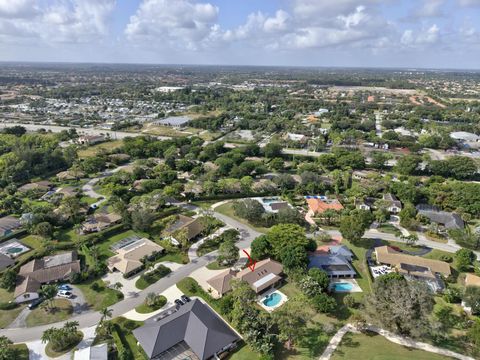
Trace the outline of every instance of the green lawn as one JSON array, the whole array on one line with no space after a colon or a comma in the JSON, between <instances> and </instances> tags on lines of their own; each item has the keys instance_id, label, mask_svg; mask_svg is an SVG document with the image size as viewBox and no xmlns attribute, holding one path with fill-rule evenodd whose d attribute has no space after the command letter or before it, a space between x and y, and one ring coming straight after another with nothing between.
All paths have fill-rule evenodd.
<instances>
[{"instance_id":1,"label":"green lawn","mask_svg":"<svg viewBox=\"0 0 480 360\"><path fill-rule=\"evenodd\" d=\"M244 344L239 347L228 357L228 360L257 360L261 359L261 356L257 353L250 349L251 348L247 345Z\"/></svg>"},{"instance_id":2,"label":"green lawn","mask_svg":"<svg viewBox=\"0 0 480 360\"><path fill-rule=\"evenodd\" d=\"M165 266L161 265L158 266L158 267L153 270L152 270L147 273L143 273L140 277L136 282L135 285L138 289L143 290L160 280L162 278L168 275L171 271L171 269Z\"/></svg>"},{"instance_id":3,"label":"green lawn","mask_svg":"<svg viewBox=\"0 0 480 360\"><path fill-rule=\"evenodd\" d=\"M119 291L113 289L107 288L102 280L97 280L95 281L89 281L85 283L76 285L82 292L87 302L93 309L97 311L110 306L123 299L123 294ZM91 286L93 283L97 283L99 286L99 290L93 290Z\"/></svg>"},{"instance_id":4,"label":"green lawn","mask_svg":"<svg viewBox=\"0 0 480 360\"><path fill-rule=\"evenodd\" d=\"M89 205L93 204L93 203L97 202L97 199L86 196L83 196L81 199L81 201L88 204Z\"/></svg>"},{"instance_id":5,"label":"green lawn","mask_svg":"<svg viewBox=\"0 0 480 360\"><path fill-rule=\"evenodd\" d=\"M160 295L161 299L156 306L148 306L145 302L142 304L136 307L135 310L139 313L145 314L148 313L155 311L163 307L167 303L167 299L164 296Z\"/></svg>"},{"instance_id":6,"label":"green lawn","mask_svg":"<svg viewBox=\"0 0 480 360\"><path fill-rule=\"evenodd\" d=\"M35 235L28 235L20 239L20 242L32 249L36 249L42 246L42 237Z\"/></svg>"},{"instance_id":7,"label":"green lawn","mask_svg":"<svg viewBox=\"0 0 480 360\"><path fill-rule=\"evenodd\" d=\"M10 292L2 288L0 288L0 302L2 303L6 303L12 300L13 300L13 292Z\"/></svg>"},{"instance_id":8,"label":"green lawn","mask_svg":"<svg viewBox=\"0 0 480 360\"><path fill-rule=\"evenodd\" d=\"M378 231L395 235L396 236L401 236L402 234L400 230L394 226L390 224L381 224L377 229Z\"/></svg>"},{"instance_id":9,"label":"green lawn","mask_svg":"<svg viewBox=\"0 0 480 360\"><path fill-rule=\"evenodd\" d=\"M0 310L0 328L5 328L12 323L12 322L20 313L24 308L24 306L19 306L15 308L10 310Z\"/></svg>"},{"instance_id":10,"label":"green lawn","mask_svg":"<svg viewBox=\"0 0 480 360\"><path fill-rule=\"evenodd\" d=\"M402 346L395 344L376 334L357 334L348 333L344 337L340 345L334 353L330 360L352 359L373 360L409 360L413 359L418 360L445 360L450 358L427 352Z\"/></svg>"},{"instance_id":11,"label":"green lawn","mask_svg":"<svg viewBox=\"0 0 480 360\"><path fill-rule=\"evenodd\" d=\"M212 270L221 270L230 268L230 266L228 265L221 265L217 262L219 261L215 261L211 263L209 263L206 267L207 269Z\"/></svg>"},{"instance_id":12,"label":"green lawn","mask_svg":"<svg viewBox=\"0 0 480 360\"><path fill-rule=\"evenodd\" d=\"M263 227L255 226L250 223L246 220L237 216L234 211L233 209L233 205L232 201L222 205L215 208L215 211L230 217L238 221L251 227L257 231L260 232L265 233L270 229Z\"/></svg>"},{"instance_id":13,"label":"green lawn","mask_svg":"<svg viewBox=\"0 0 480 360\"><path fill-rule=\"evenodd\" d=\"M73 310L72 306L70 301L66 299L54 299L55 308L47 311L46 306L45 308L46 303L44 303L40 306L30 312L26 319L27 327L31 327L53 323L65 320L71 317Z\"/></svg>"}]
</instances>

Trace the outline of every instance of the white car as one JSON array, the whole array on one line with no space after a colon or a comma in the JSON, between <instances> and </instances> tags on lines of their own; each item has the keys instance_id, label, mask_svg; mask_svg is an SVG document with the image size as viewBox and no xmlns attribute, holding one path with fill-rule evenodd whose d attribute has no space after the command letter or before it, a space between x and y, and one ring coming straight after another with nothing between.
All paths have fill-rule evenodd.
<instances>
[{"instance_id":1,"label":"white car","mask_svg":"<svg viewBox=\"0 0 480 360\"><path fill-rule=\"evenodd\" d=\"M57 296L65 298L69 298L68 299L72 297L72 293L70 291L64 290L60 290L59 292L58 290Z\"/></svg>"}]
</instances>

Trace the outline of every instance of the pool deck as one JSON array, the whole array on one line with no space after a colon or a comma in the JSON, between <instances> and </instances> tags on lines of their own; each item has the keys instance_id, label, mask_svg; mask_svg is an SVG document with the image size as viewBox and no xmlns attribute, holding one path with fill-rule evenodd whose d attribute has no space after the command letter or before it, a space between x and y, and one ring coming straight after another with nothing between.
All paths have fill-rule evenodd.
<instances>
[{"instance_id":1,"label":"pool deck","mask_svg":"<svg viewBox=\"0 0 480 360\"><path fill-rule=\"evenodd\" d=\"M355 279L347 278L343 278L345 279L335 279L330 282L329 288L335 292L340 293L348 293L359 292L363 292L363 291ZM351 290L343 291L335 291L334 287L336 283L349 283L353 286Z\"/></svg>"},{"instance_id":2,"label":"pool deck","mask_svg":"<svg viewBox=\"0 0 480 360\"><path fill-rule=\"evenodd\" d=\"M257 303L264 309L268 312L271 312L283 305L287 300L288 302L288 298L284 293L274 288L269 290L258 298ZM263 303L263 302L266 298L268 296L273 293L277 293L280 294L282 298L281 299L278 304L277 304L273 306L268 306Z\"/></svg>"}]
</instances>

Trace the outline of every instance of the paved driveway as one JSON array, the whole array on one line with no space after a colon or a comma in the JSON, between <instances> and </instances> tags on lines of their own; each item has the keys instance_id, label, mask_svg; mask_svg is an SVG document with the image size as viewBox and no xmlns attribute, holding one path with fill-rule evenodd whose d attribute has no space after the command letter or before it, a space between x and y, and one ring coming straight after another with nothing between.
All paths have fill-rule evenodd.
<instances>
[{"instance_id":1,"label":"paved driveway","mask_svg":"<svg viewBox=\"0 0 480 360\"><path fill-rule=\"evenodd\" d=\"M86 300L81 290L73 285L69 285L72 287L71 293L72 291L73 296L70 300L72 304L74 314L80 314L85 311L89 311L90 310Z\"/></svg>"}]
</instances>

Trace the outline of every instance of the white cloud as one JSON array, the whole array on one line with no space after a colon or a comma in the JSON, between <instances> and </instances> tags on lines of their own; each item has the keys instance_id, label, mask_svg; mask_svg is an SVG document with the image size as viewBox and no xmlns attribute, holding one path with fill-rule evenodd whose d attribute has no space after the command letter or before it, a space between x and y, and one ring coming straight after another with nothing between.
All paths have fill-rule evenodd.
<instances>
[{"instance_id":1,"label":"white cloud","mask_svg":"<svg viewBox=\"0 0 480 360\"><path fill-rule=\"evenodd\" d=\"M423 0L420 7L419 7L414 10L412 15L415 17L436 17L443 16L444 14L442 10L445 3L445 0Z\"/></svg>"},{"instance_id":2,"label":"white cloud","mask_svg":"<svg viewBox=\"0 0 480 360\"><path fill-rule=\"evenodd\" d=\"M17 18L30 17L38 12L38 8L34 0L0 0L0 17Z\"/></svg>"},{"instance_id":3,"label":"white cloud","mask_svg":"<svg viewBox=\"0 0 480 360\"><path fill-rule=\"evenodd\" d=\"M65 42L72 43L93 41L97 40L108 33L108 19L115 6L115 0L80 0L56 1L50 4L38 3L43 6L37 6L33 1L25 0L14 1L0 0L0 35L0 39L13 41L12 36L18 41L22 39L33 41L42 40L46 43ZM14 2L16 6L9 6ZM10 14L9 18L5 14Z\"/></svg>"},{"instance_id":4,"label":"white cloud","mask_svg":"<svg viewBox=\"0 0 480 360\"><path fill-rule=\"evenodd\" d=\"M416 33L410 29L405 30L401 38L401 43L407 46L430 45L435 44L439 42L440 36L440 31L439 27L435 24L434 24L426 30L422 30Z\"/></svg>"},{"instance_id":5,"label":"white cloud","mask_svg":"<svg viewBox=\"0 0 480 360\"><path fill-rule=\"evenodd\" d=\"M268 32L276 32L283 31L287 30L289 21L291 18L290 14L289 14L285 11L281 9L276 11L275 17L267 18L264 23L263 26L265 31Z\"/></svg>"},{"instance_id":6,"label":"white cloud","mask_svg":"<svg viewBox=\"0 0 480 360\"><path fill-rule=\"evenodd\" d=\"M219 8L209 3L198 3L188 0L144 0L140 5L135 14L131 16L129 22L126 27L125 32L128 39L134 41L148 41L150 45L164 46L168 45L172 47L185 48L191 50L195 50L202 47L204 43L208 43L219 37L219 28L216 22L218 16Z\"/></svg>"}]
</instances>

